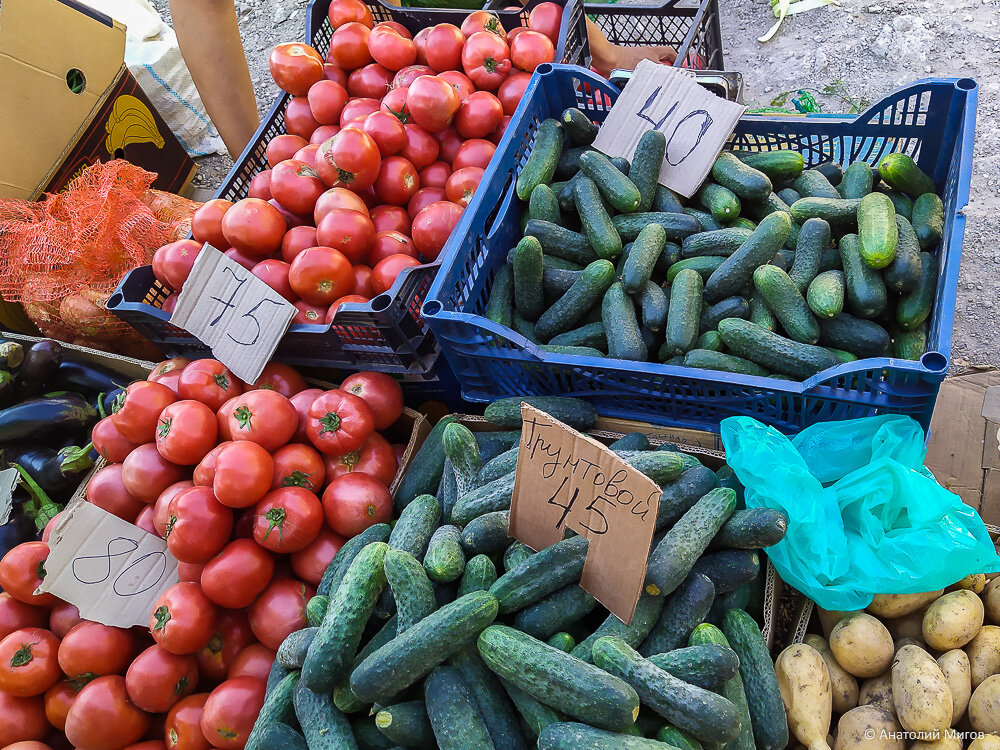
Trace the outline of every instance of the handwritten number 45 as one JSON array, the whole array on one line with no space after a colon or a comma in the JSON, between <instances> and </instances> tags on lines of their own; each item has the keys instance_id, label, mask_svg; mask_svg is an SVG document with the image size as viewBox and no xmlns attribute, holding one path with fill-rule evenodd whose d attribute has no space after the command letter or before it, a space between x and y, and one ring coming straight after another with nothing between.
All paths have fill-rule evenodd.
<instances>
[{"instance_id":1,"label":"handwritten number 45","mask_svg":"<svg viewBox=\"0 0 1000 750\"><path fill-rule=\"evenodd\" d=\"M579 496L580 488L574 487L568 501L564 504L556 500L569 481L569 477L564 477L558 488L547 501L548 504L563 508L563 512L556 523L556 528L561 528ZM593 528L580 520L580 526L597 535L606 534L609 528L607 518L603 512L594 505L599 501L608 502L604 497L594 497L585 509L596 514L603 523L603 528Z\"/></svg>"},{"instance_id":2,"label":"handwritten number 45","mask_svg":"<svg viewBox=\"0 0 1000 750\"><path fill-rule=\"evenodd\" d=\"M698 147L713 121L712 117L707 111L699 109L689 113L679 120L667 140L666 147L666 161L672 166L677 166L684 162ZM661 130L666 122L676 110L681 102L675 102L666 113L657 121L653 120L647 113L654 103L659 95L662 87L657 87L649 96L643 105L636 114L640 118L650 123L655 130ZM696 126L699 119L701 120L699 131L692 145L682 154L675 155L672 149L675 137L688 120L692 120L692 126Z\"/></svg>"}]
</instances>

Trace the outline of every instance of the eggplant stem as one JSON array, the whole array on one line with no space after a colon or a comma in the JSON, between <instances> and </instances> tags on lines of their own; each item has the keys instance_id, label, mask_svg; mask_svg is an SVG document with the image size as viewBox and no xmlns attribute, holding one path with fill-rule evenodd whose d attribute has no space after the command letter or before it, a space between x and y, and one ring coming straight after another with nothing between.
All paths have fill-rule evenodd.
<instances>
[{"instance_id":1,"label":"eggplant stem","mask_svg":"<svg viewBox=\"0 0 1000 750\"><path fill-rule=\"evenodd\" d=\"M45 527L62 509L59 505L53 502L22 466L14 463L10 466L16 469L19 473L28 493L37 505L37 507L27 512L28 516L33 520L38 531L42 531Z\"/></svg>"}]
</instances>

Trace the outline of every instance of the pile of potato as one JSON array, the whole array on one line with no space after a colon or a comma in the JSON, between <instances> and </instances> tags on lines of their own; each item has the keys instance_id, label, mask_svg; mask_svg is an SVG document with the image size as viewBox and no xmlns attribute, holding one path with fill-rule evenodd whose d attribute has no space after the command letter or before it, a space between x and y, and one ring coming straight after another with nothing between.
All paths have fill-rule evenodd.
<instances>
[{"instance_id":1,"label":"pile of potato","mask_svg":"<svg viewBox=\"0 0 1000 750\"><path fill-rule=\"evenodd\" d=\"M807 750L963 750L1000 750L1000 574L968 576L947 589L920 594L878 595L864 612L817 611L825 637L812 634L781 652L774 664L792 735Z\"/></svg>"}]
</instances>

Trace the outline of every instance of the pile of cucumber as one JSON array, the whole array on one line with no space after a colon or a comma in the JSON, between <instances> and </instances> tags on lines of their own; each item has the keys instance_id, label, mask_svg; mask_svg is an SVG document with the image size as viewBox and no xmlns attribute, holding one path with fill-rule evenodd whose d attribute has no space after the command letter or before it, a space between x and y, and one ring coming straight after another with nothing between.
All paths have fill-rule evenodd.
<instances>
[{"instance_id":1,"label":"pile of cucumber","mask_svg":"<svg viewBox=\"0 0 1000 750\"><path fill-rule=\"evenodd\" d=\"M598 129L582 111L571 108L539 125L533 148L516 182L516 196L527 203L522 238L495 275L484 315L514 330L545 351L653 362L798 381L846 361L888 356L919 361L926 348L928 319L934 302L944 210L932 180L905 153L886 154L876 169L860 161L843 170L833 162L805 170L803 156L796 151L722 152L700 190L687 202L657 183L666 140L659 130L643 133L630 164L589 149Z\"/></svg>"},{"instance_id":2,"label":"pile of cucumber","mask_svg":"<svg viewBox=\"0 0 1000 750\"><path fill-rule=\"evenodd\" d=\"M474 433L451 416L439 421L415 457L395 497L399 516L392 527L379 523L348 542L334 558L306 609L309 627L290 635L278 650L263 709L246 746L250 750L269 748L349 749L438 748L445 750L652 750L716 748L735 750L780 750L789 742L786 717L771 658L758 626L746 610L760 609L763 600L759 549L782 540L788 519L774 510L742 508L742 489L728 466L713 471L669 443L653 448L642 433L627 434L609 447L663 487L645 586L631 624L625 625L579 586L589 542L574 534L537 553L506 535L521 424L519 397L491 403L485 415L498 431ZM597 419L590 404L568 397L532 397L525 400L579 430L592 429Z\"/></svg>"}]
</instances>

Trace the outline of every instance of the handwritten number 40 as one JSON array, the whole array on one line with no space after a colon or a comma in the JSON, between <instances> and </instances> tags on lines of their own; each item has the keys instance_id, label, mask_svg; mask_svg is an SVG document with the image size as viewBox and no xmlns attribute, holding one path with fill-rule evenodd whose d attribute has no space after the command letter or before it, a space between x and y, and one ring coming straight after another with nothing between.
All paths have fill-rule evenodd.
<instances>
[{"instance_id":1,"label":"handwritten number 40","mask_svg":"<svg viewBox=\"0 0 1000 750\"><path fill-rule=\"evenodd\" d=\"M699 146L703 137L714 121L707 111L699 109L689 113L679 120L667 140L666 147L666 162L672 166L677 166L684 162ZM637 113L638 117L650 123L655 130L661 130L666 122L679 106L680 102L675 102L667 112L656 122L646 113L657 99L662 87L657 87L650 95ZM691 127L698 127L698 118L701 122L699 130L691 146L682 154L674 155L672 149L674 139L688 120L692 120Z\"/></svg>"}]
</instances>

